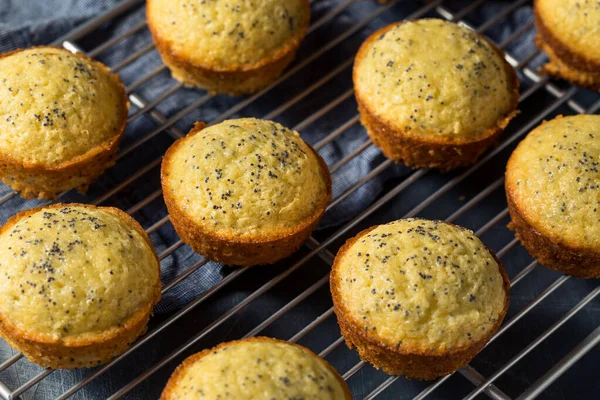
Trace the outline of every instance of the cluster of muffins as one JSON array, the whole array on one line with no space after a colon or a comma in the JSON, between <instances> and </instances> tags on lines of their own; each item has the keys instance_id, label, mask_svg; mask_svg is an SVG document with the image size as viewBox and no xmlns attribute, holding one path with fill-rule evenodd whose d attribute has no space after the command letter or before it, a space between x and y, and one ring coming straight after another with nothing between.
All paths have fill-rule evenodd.
<instances>
[{"instance_id":1,"label":"cluster of muffins","mask_svg":"<svg viewBox=\"0 0 600 400\"><path fill-rule=\"evenodd\" d=\"M58 204L17 213L0 230L0 336L31 360L45 367L70 369L100 365L123 353L145 330L153 308L161 298L160 263L148 235L134 219L118 209L80 204ZM347 345L357 350L361 358L388 373L418 379L434 379L466 366L498 330L509 307L509 280L499 260L471 231L442 221L407 219L369 228L348 241L337 253L330 278L334 310ZM327 209L332 193L331 175L324 159L294 131L272 121L244 117L208 126L201 122L168 149L161 165L161 184L170 219L181 240L208 259L235 266L269 265L291 255L305 242ZM517 112L520 81L500 50L480 35L464 27L433 18L392 24L372 34L358 50L352 74L360 119L371 139L390 159L408 166L446 171L472 164L494 143ZM38 47L0 55L0 111L0 179L26 198L54 198L73 187L83 191L113 163L125 127L129 105L121 79L98 61L54 47ZM506 191L513 230L530 253L548 267L583 278L600 278L600 183L600 116L557 117L533 130L516 148L506 168ZM215 93L235 95L254 93L274 82L291 62L310 25L309 0L234 0L190 1L147 0L147 20L156 48L177 81ZM163 391L162 399L188 399L202 397L352 399L347 385L332 366L306 348L268 337L224 343L189 357L175 371ZM600 7L593 1L535 0L537 43L551 58L544 71L598 91L600 87Z\"/></svg>"},{"instance_id":2,"label":"cluster of muffins","mask_svg":"<svg viewBox=\"0 0 600 400\"><path fill-rule=\"evenodd\" d=\"M76 204L58 204L17 213L0 230L0 271L5 283L0 290L0 336L31 360L44 367L70 369L100 365L125 351L145 330L150 316L161 295L160 268L156 252L143 228L121 210ZM167 152L162 167L162 181L172 222L184 241L209 258L223 263L245 266L272 263L293 253L308 237L327 208L331 195L331 176L323 159L293 131L273 122L253 119L229 120L209 128L199 123L186 138L176 142ZM0 112L0 179L26 198L55 198L74 187L85 193L88 185L113 164L126 124L129 105L125 89L118 76L101 63L58 47L35 47L1 55ZM176 79L213 92L240 94L257 91L275 80L292 59L310 24L309 0L288 1L265 0L259 1L164 2L148 1L148 22L157 47ZM271 351L275 357L284 354L306 366L305 374L287 376L275 386L294 397L309 395L335 399L350 397L347 387L331 367L304 348L263 340L256 351L268 357ZM305 381L310 377L319 377L312 386ZM267 362L265 378L271 376Z\"/></svg>"}]
</instances>

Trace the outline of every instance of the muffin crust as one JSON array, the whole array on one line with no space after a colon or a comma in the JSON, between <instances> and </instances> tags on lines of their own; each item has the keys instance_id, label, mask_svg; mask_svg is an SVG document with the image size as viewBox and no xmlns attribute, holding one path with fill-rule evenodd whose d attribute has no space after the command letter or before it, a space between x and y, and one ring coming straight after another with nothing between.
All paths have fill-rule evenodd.
<instances>
[{"instance_id":1,"label":"muffin crust","mask_svg":"<svg viewBox=\"0 0 600 400\"><path fill-rule=\"evenodd\" d=\"M52 206L24 211L11 218L0 230L0 269L3 282L0 286L0 333L7 342L24 353L30 360L45 367L66 368L91 367L107 361L126 350L137 337L144 332L153 307L160 298L159 262L148 237L136 221L120 210L79 204L57 204Z\"/></svg>"},{"instance_id":2,"label":"muffin crust","mask_svg":"<svg viewBox=\"0 0 600 400\"><path fill-rule=\"evenodd\" d=\"M323 214L331 197L331 179L326 165L316 152L301 139L299 134L271 121L247 118L226 121L207 128L202 124L197 124L187 137L176 142L168 150L162 163L162 179L163 191L171 220L180 237L198 252L213 260L234 265L250 265L272 263L291 254L306 240Z\"/></svg>"},{"instance_id":3,"label":"muffin crust","mask_svg":"<svg viewBox=\"0 0 600 400\"><path fill-rule=\"evenodd\" d=\"M177 368L167 384L161 397L162 400L178 399L197 399L198 395L208 398L230 397L240 399L268 398L351 400L352 397L346 384L332 366L309 350L299 345L265 337L255 337L243 340L223 343L212 349L208 349L189 357Z\"/></svg>"},{"instance_id":4,"label":"muffin crust","mask_svg":"<svg viewBox=\"0 0 600 400\"><path fill-rule=\"evenodd\" d=\"M512 68L506 63L501 52L476 33L452 23L434 19L400 22L383 28L373 34L363 43L356 57L353 74L354 85L362 122L373 140L389 158L413 167L433 167L447 170L472 163L497 137L515 114L518 98L518 80Z\"/></svg>"},{"instance_id":5,"label":"muffin crust","mask_svg":"<svg viewBox=\"0 0 600 400\"><path fill-rule=\"evenodd\" d=\"M82 191L107 168L114 164L114 155L117 150L127 119L128 103L124 87L116 74L112 74L104 65L79 54L74 54L64 49L52 47L36 47L0 55L0 67L4 73L0 83L0 165L0 178L14 189L20 191L23 197L54 198L57 194L75 187Z\"/></svg>"},{"instance_id":6,"label":"muffin crust","mask_svg":"<svg viewBox=\"0 0 600 400\"><path fill-rule=\"evenodd\" d=\"M357 348L361 358L390 374L398 374L417 379L432 379L450 373L467 364L483 347L500 326L508 307L509 291L508 278L496 257L468 230L439 221L407 219L367 229L348 241L337 254L331 274L331 288L336 316L349 348Z\"/></svg>"},{"instance_id":7,"label":"muffin crust","mask_svg":"<svg viewBox=\"0 0 600 400\"><path fill-rule=\"evenodd\" d=\"M206 3L188 0L147 0L147 20L155 43L165 63L171 70L174 78L188 85L195 86L214 92L236 95L254 92L274 81L291 61L307 31L310 21L310 5L308 0L281 1L277 0L214 0Z\"/></svg>"},{"instance_id":8,"label":"muffin crust","mask_svg":"<svg viewBox=\"0 0 600 400\"><path fill-rule=\"evenodd\" d=\"M600 115L579 115L568 117L558 117L535 128L517 147L508 162L506 174L506 190L512 222L510 226L530 253L544 265L568 274L584 278L600 277L600 202L598 198L600 175L600 147L597 142L600 137Z\"/></svg>"}]
</instances>

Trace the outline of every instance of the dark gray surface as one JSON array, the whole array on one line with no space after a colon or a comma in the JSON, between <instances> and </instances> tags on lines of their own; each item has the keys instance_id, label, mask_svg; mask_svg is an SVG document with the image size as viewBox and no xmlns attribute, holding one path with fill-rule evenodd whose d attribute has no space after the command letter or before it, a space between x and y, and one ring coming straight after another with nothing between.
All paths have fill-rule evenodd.
<instances>
[{"instance_id":1,"label":"dark gray surface","mask_svg":"<svg viewBox=\"0 0 600 400\"><path fill-rule=\"evenodd\" d=\"M308 252L305 247L295 255L274 266L253 268L212 296L163 333L78 393L75 398L105 398L145 371L202 330L261 286ZM281 283L236 314L128 394L127 398L157 398L171 372L184 357L225 340L240 338L327 273L330 267L318 257L314 257ZM484 376L490 375L547 328L598 285L598 281L571 279L480 354L471 364ZM600 300L596 299L498 380L496 386L515 398L600 324ZM422 6L422 2L404 2L312 63L298 74L241 111L238 116L262 116L300 92L352 55L365 37L377 28L402 18ZM343 241L367 226L400 218L464 169L450 174L428 173L328 248L334 254ZM514 143L473 174L421 212L418 216L444 219L501 175ZM550 399L597 398L600 374L597 368L600 350L594 348L540 397ZM120 182L129 174L162 154L173 139L163 132L122 161L93 186L87 196L69 194L65 200L92 201ZM288 339L332 305L326 284L260 334ZM292 127L328 104L351 87L351 74L348 68L275 120ZM306 38L297 59L302 60L379 6L373 2L358 2ZM518 312L561 274L538 267L513 288L508 318ZM355 100L350 98L302 131L304 139L313 144L356 114ZM455 222L475 231L507 206L501 186ZM160 187L156 168L102 204L129 208ZM53 398L91 371L57 371L24 398ZM503 139L516 132L556 99L541 89L522 103L520 115L509 126ZM331 317L299 342L318 353L339 337L335 317ZM413 172L405 167L394 166L387 169L382 178L352 196L385 194ZM348 381L356 398L362 398L388 377L367 365ZM507 16L485 33L498 42L532 17L528 4ZM210 119L239 101L219 96L177 125L186 132L192 121ZM474 388L461 374L456 374L429 397L440 399L461 398ZM410 399L430 383L400 379L377 398L386 399ZM385 160L372 146L362 158L349 163L334 175L334 183L343 175L356 180L361 176L356 173L367 159L374 167ZM326 147L323 153L346 155L366 139L363 128L356 126L344 134L344 149L337 144ZM481 238L496 252L513 239L505 218ZM516 246L502 259L509 274L512 278L533 260L522 247ZM358 362L357 355L342 344L326 358L343 374ZM477 27L487 18L510 6L510 2L489 2L466 16ZM122 72L127 84L139 79L139 68L150 70L159 62L156 53L152 52ZM135 215L147 227L167 213L159 198ZM158 107L168 116L175 113L203 93L187 89L185 100L176 97ZM120 30L120 24L109 24L78 42L85 49ZM0 375L3 380L25 379L41 370L28 368L24 360ZM125 146L152 130L155 125L149 118L142 118L133 131L129 128ZM359 211L341 206L328 216L327 224L340 224ZM142 93L151 99L174 82L167 79L150 82ZM511 45L510 50L524 56L531 50L532 31ZM342 1L316 0L313 8L315 20ZM171 262L190 265L196 258L185 248L180 248ZM155 242L173 243L172 228L168 224L156 235ZM600 96L581 90L576 99L583 105L591 105ZM136 48L141 48L149 42L148 31L143 31L131 40ZM340 227L336 226L316 231L315 238L321 242ZM212 281L231 272L229 268L214 267L208 279ZM19 202L15 200L2 206L21 209L31 207L35 202ZM445 1L443 5L451 10L459 10L470 2ZM141 10L120 18L117 22L144 18ZM152 320L151 327L160 324L169 314L159 314ZM549 115L574 113L565 105ZM522 76L523 92L533 83ZM101 57L111 66L118 62L117 58ZM195 277L197 284L204 284L207 279Z\"/></svg>"}]
</instances>

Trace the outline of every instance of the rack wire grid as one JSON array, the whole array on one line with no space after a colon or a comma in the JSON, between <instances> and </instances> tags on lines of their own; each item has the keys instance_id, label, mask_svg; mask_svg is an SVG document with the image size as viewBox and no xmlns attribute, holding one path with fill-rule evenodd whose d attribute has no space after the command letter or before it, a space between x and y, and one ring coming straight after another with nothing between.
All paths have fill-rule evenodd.
<instances>
[{"instance_id":1,"label":"rack wire grid","mask_svg":"<svg viewBox=\"0 0 600 400\"><path fill-rule=\"evenodd\" d=\"M133 78L125 82L132 105L129 120L145 120L135 131L127 130L115 167L94 184L86 196L71 192L60 195L60 200L119 206L140 220L151 221L144 226L151 237L172 230L162 199L158 177L161 156L174 139L182 137L196 119L213 123L237 116L258 116L279 121L299 131L321 152L335 145L334 139L347 134L357 138L331 168L335 187L340 172L354 166L360 156L372 152L374 163L334 198L329 208L331 226L317 231L299 252L274 266L235 269L217 266L218 282L174 312L153 317L148 331L124 354L105 365L91 370L55 371L32 366L19 352L0 363L0 396L5 399L33 397L54 398L157 398L174 367L188 355L223 341L258 335L274 336L307 346L336 366L358 399L491 398L495 400L545 398L595 398L599 388L597 367L600 324L598 281L574 279L539 266L524 250L506 227L509 218L503 191L503 168L515 144L540 122L560 114L597 113L600 108L600 95L538 75L536 66L546 57L532 46L528 53L519 57L510 51L532 37L532 18L519 18L528 0L510 2L462 1L392 1L386 4L348 0L312 0L313 23L293 65L274 84L252 96L234 99L189 89L168 77L168 70L160 63L143 18L143 1L125 0L112 10L83 25L54 43L105 61L115 71ZM328 288L329 269L335 253L343 241L370 225L411 216L444 219L473 229L501 258L511 278L511 305L505 322L488 346L465 368L432 382L411 381L379 372L345 347L336 323ZM351 84L351 67L355 50L371 32L396 20L435 16L466 25L482 33L506 51L506 58L518 72L521 82L520 114L509 126L499 142L474 165L446 175L424 169L412 170L385 159L360 127ZM366 190L379 193L367 207L348 220L335 210L353 196L363 196ZM211 264L199 256L190 258L184 272L164 283L164 295ZM6 186L0 190L0 207L11 212L48 202L23 201ZM176 255L187 247L176 239L160 250L160 261L180 262ZM121 32L112 22L138 18L139 23ZM20 379L17 387L8 387L6 377L10 369ZM128 42L135 50L110 58L114 51ZM150 98L154 82L162 76L171 86L158 88ZM131 172L126 179L110 172L117 168ZM177 105L163 113L160 106L169 101ZM103 43L88 50L90 38ZM181 104L176 95L185 91L187 100ZM378 186L372 184L374 178L387 178ZM506 28L519 22L506 36Z\"/></svg>"}]
</instances>

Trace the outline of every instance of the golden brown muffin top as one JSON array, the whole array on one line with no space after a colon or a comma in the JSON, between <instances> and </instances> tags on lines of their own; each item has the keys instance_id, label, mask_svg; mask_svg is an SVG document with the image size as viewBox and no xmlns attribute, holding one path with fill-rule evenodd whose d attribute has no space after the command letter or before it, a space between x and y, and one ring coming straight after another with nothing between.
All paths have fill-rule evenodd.
<instances>
[{"instance_id":1,"label":"golden brown muffin top","mask_svg":"<svg viewBox=\"0 0 600 400\"><path fill-rule=\"evenodd\" d=\"M182 58L188 59L193 65L215 70L246 69L252 68L266 59L277 59L298 46L309 24L310 16L310 7L307 0L212 0L208 1L186 0L147 0L147 10L149 23L155 37L167 44L170 51Z\"/></svg>"},{"instance_id":2,"label":"golden brown muffin top","mask_svg":"<svg viewBox=\"0 0 600 400\"><path fill-rule=\"evenodd\" d=\"M583 57L600 61L600 3L596 0L536 0L536 10L543 23L560 42Z\"/></svg>"},{"instance_id":3,"label":"golden brown muffin top","mask_svg":"<svg viewBox=\"0 0 600 400\"><path fill-rule=\"evenodd\" d=\"M109 73L107 68L98 62L74 54L66 50L52 47L37 47L16 52L0 58L0 106L0 154L21 163L48 166L55 166L85 154L119 135L126 119L127 105L124 90L116 75Z\"/></svg>"},{"instance_id":4,"label":"golden brown muffin top","mask_svg":"<svg viewBox=\"0 0 600 400\"><path fill-rule=\"evenodd\" d=\"M369 38L361 47L354 69L354 86L363 106L386 123L407 134L425 138L451 140L457 142L475 140L496 126L511 110L514 104L514 89L512 76L503 59L493 47L479 35L467 28L438 19L423 19L402 22L388 27Z\"/></svg>"},{"instance_id":5,"label":"golden brown muffin top","mask_svg":"<svg viewBox=\"0 0 600 400\"><path fill-rule=\"evenodd\" d=\"M293 231L302 223L313 217L329 198L328 174L311 148L301 139L299 134L274 122L251 118L226 121L197 131L176 143L168 153L163 166L163 180L184 213L196 223L218 234L240 237L254 237L258 234L267 235L284 235L288 231Z\"/></svg>"},{"instance_id":6,"label":"golden brown muffin top","mask_svg":"<svg viewBox=\"0 0 600 400\"><path fill-rule=\"evenodd\" d=\"M334 273L342 307L355 324L390 346L427 350L432 349L443 351L458 347L468 346L486 336L496 323L505 305L506 297L503 280L498 264L490 252L471 231L443 222L418 219L405 219L378 226L359 238L336 259Z\"/></svg>"},{"instance_id":7,"label":"golden brown muffin top","mask_svg":"<svg viewBox=\"0 0 600 400\"><path fill-rule=\"evenodd\" d=\"M162 398L169 399L191 400L200 398L215 399L221 398L246 399L307 399L342 400L347 398L341 383L322 359L302 348L285 342L266 338L255 338L247 340L225 343L212 350L191 357L183 363L185 368L175 374L175 380L170 383Z\"/></svg>"},{"instance_id":8,"label":"golden brown muffin top","mask_svg":"<svg viewBox=\"0 0 600 400\"><path fill-rule=\"evenodd\" d=\"M579 115L578 116L560 117L544 123L530 132L514 151L507 166L506 179L507 187L520 212L529 224L558 242L579 248L583 248L598 252L600 247L600 115Z\"/></svg>"},{"instance_id":9,"label":"golden brown muffin top","mask_svg":"<svg viewBox=\"0 0 600 400\"><path fill-rule=\"evenodd\" d=\"M44 208L20 219L13 225L4 228L0 235L0 312L4 321L32 335L40 335L56 338L96 334L119 325L143 307L154 301L159 280L159 267L153 249L133 226L133 221L126 220L112 208L91 208L87 206L63 204L56 208Z\"/></svg>"}]
</instances>

